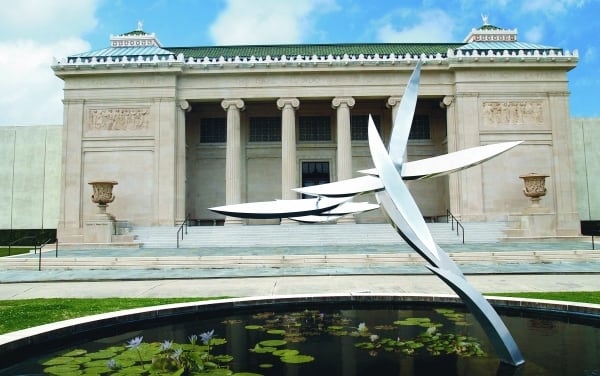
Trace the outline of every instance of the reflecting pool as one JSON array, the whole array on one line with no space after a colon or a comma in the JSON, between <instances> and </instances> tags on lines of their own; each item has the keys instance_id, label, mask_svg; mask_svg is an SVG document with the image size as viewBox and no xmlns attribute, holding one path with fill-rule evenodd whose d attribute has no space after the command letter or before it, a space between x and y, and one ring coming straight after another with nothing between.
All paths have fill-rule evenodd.
<instances>
[{"instance_id":1,"label":"reflecting pool","mask_svg":"<svg viewBox=\"0 0 600 376\"><path fill-rule=\"evenodd\" d=\"M246 308L224 315L220 312L203 312L126 325L104 330L103 337L93 332L69 345L57 343L48 348L49 353L31 357L23 362L0 371L0 375L290 375L529 375L568 375L591 376L600 375L600 319L592 316L567 316L553 312L526 312L510 309L498 311L525 355L526 363L517 369L500 364L477 321L460 304L367 304L358 302L331 304L319 304L307 302L300 307L275 306Z\"/></svg>"}]
</instances>

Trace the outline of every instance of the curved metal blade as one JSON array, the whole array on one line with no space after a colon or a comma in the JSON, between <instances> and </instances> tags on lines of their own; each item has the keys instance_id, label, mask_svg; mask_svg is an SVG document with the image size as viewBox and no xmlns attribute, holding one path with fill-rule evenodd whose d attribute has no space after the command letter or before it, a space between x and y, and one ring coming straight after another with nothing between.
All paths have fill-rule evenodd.
<instances>
[{"instance_id":1,"label":"curved metal blade","mask_svg":"<svg viewBox=\"0 0 600 376\"><path fill-rule=\"evenodd\" d=\"M368 132L369 145L372 158L380 178L385 186L385 190L395 205L402 220L400 223L396 223L397 228L414 243L422 244L428 253L435 259L439 261L440 259L436 245L419 209L402 179L390 157L387 153L371 117L369 117Z\"/></svg>"},{"instance_id":2,"label":"curved metal blade","mask_svg":"<svg viewBox=\"0 0 600 376\"><path fill-rule=\"evenodd\" d=\"M229 205L209 208L209 210L232 217L264 219L282 218L318 214L332 209L350 199L349 197L337 198L318 197L320 198L295 200L280 200L248 203Z\"/></svg>"},{"instance_id":3,"label":"curved metal blade","mask_svg":"<svg viewBox=\"0 0 600 376\"><path fill-rule=\"evenodd\" d=\"M370 176L363 176L337 182L329 183L307 187L295 188L293 190L300 193L315 196L339 197L352 196L359 194L372 192L382 190L384 185L378 177Z\"/></svg>"},{"instance_id":4,"label":"curved metal blade","mask_svg":"<svg viewBox=\"0 0 600 376\"><path fill-rule=\"evenodd\" d=\"M409 80L401 100L394 122L389 144L389 156L398 170L401 171L400 167L405 160L404 159L409 135L412 123L417 101L422 61L419 60Z\"/></svg>"}]
</instances>

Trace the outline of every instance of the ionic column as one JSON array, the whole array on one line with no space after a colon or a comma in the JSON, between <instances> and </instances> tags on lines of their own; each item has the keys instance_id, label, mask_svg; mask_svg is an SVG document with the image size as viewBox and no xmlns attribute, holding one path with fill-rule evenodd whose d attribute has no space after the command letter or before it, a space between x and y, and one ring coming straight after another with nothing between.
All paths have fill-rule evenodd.
<instances>
[{"instance_id":1,"label":"ionic column","mask_svg":"<svg viewBox=\"0 0 600 376\"><path fill-rule=\"evenodd\" d=\"M299 106L299 100L296 98L281 98L277 100L277 106L282 112L282 122L281 126L282 132L281 136L282 148L282 179L281 183L282 191L282 199L296 199L298 194L291 189L298 187L297 180L296 155L295 112Z\"/></svg>"},{"instance_id":2,"label":"ionic column","mask_svg":"<svg viewBox=\"0 0 600 376\"><path fill-rule=\"evenodd\" d=\"M460 150L458 143L458 126L456 121L456 117L454 101L454 96L445 96L440 103L440 106L446 109L447 139L447 152L450 153ZM459 173L448 174L449 210L455 215L460 217L462 214L462 209L460 203L460 184Z\"/></svg>"},{"instance_id":3,"label":"ionic column","mask_svg":"<svg viewBox=\"0 0 600 376\"><path fill-rule=\"evenodd\" d=\"M243 99L224 99L221 103L222 108L227 111L226 174L226 205L229 205L241 203L242 182L241 175L241 142L240 119L240 112L245 108ZM224 224L242 224L242 220L238 218L227 217Z\"/></svg>"},{"instance_id":4,"label":"ionic column","mask_svg":"<svg viewBox=\"0 0 600 376\"><path fill-rule=\"evenodd\" d=\"M340 181L352 178L352 156L351 133L351 128L350 109L354 106L355 102L354 98L350 97L337 97L332 100L332 108L336 109L337 135L337 181ZM347 216L338 221L338 223L354 223L355 221L353 216Z\"/></svg>"},{"instance_id":5,"label":"ionic column","mask_svg":"<svg viewBox=\"0 0 600 376\"><path fill-rule=\"evenodd\" d=\"M350 114L350 109L354 106L355 102L354 98L350 97L337 97L332 100L332 108L337 110L336 116L337 120L337 180L339 181L349 179L352 177L352 162L351 139Z\"/></svg>"},{"instance_id":6,"label":"ionic column","mask_svg":"<svg viewBox=\"0 0 600 376\"><path fill-rule=\"evenodd\" d=\"M386 107L391 109L392 113L392 123L390 131L393 129L395 123L402 97L400 96L393 96L389 97L386 103ZM408 146L405 150L404 157L404 161L408 161Z\"/></svg>"},{"instance_id":7,"label":"ionic column","mask_svg":"<svg viewBox=\"0 0 600 376\"><path fill-rule=\"evenodd\" d=\"M178 102L177 120L176 141L176 192L175 215L176 223L182 223L186 217L185 209L186 201L186 137L185 133L186 127L186 113L191 111L191 104L186 100L182 100Z\"/></svg>"}]
</instances>

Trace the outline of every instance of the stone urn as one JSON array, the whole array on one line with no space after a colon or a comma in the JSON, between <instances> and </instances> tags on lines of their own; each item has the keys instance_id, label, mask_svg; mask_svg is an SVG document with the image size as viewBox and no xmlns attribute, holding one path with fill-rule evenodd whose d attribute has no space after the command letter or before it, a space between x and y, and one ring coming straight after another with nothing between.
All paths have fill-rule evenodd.
<instances>
[{"instance_id":1,"label":"stone urn","mask_svg":"<svg viewBox=\"0 0 600 376\"><path fill-rule=\"evenodd\" d=\"M112 192L114 186L119 183L115 181L103 180L99 180L97 181L90 181L88 184L92 185L93 191L93 195L91 196L91 200L98 205L99 210L98 215L112 219L114 219L111 215L106 212L107 204L113 202L115 198Z\"/></svg>"},{"instance_id":2,"label":"stone urn","mask_svg":"<svg viewBox=\"0 0 600 376\"><path fill-rule=\"evenodd\" d=\"M531 207L538 207L541 205L539 203L542 196L546 195L545 180L549 175L540 174L534 173L524 174L518 177L524 180L524 187L523 192L525 196L531 198Z\"/></svg>"}]
</instances>

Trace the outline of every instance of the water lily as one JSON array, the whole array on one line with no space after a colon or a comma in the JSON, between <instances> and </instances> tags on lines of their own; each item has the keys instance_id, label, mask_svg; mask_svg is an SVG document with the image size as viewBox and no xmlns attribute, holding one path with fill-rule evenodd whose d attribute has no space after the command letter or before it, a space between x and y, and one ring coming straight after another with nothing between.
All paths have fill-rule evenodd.
<instances>
[{"instance_id":1,"label":"water lily","mask_svg":"<svg viewBox=\"0 0 600 376\"><path fill-rule=\"evenodd\" d=\"M121 368L117 363L115 359L111 359L107 361L107 367L111 370L116 370L120 368Z\"/></svg>"},{"instance_id":2,"label":"water lily","mask_svg":"<svg viewBox=\"0 0 600 376\"><path fill-rule=\"evenodd\" d=\"M172 358L176 360L179 360L179 358L183 352L183 349L179 348L175 350L172 355Z\"/></svg>"},{"instance_id":3,"label":"water lily","mask_svg":"<svg viewBox=\"0 0 600 376\"><path fill-rule=\"evenodd\" d=\"M359 333L363 334L369 331L365 323L363 322L362 322L358 325L357 329Z\"/></svg>"},{"instance_id":4,"label":"water lily","mask_svg":"<svg viewBox=\"0 0 600 376\"><path fill-rule=\"evenodd\" d=\"M193 345L195 345L197 343L198 337L196 334L193 334L188 337L189 342Z\"/></svg>"},{"instance_id":5,"label":"water lily","mask_svg":"<svg viewBox=\"0 0 600 376\"><path fill-rule=\"evenodd\" d=\"M372 334L370 337L371 342L376 342L379 338L379 336L375 334Z\"/></svg>"},{"instance_id":6,"label":"water lily","mask_svg":"<svg viewBox=\"0 0 600 376\"><path fill-rule=\"evenodd\" d=\"M214 335L214 330L212 330L200 334L200 337L202 341L205 345L208 345L210 340L211 340Z\"/></svg>"},{"instance_id":7,"label":"water lily","mask_svg":"<svg viewBox=\"0 0 600 376\"><path fill-rule=\"evenodd\" d=\"M165 341L161 343L160 348L161 351L165 351L171 349L173 344L173 343L172 339L171 341L165 340Z\"/></svg>"},{"instance_id":8,"label":"water lily","mask_svg":"<svg viewBox=\"0 0 600 376\"><path fill-rule=\"evenodd\" d=\"M131 349L137 349L141 344L143 340L143 336L138 336L128 341L126 347L130 348Z\"/></svg>"}]
</instances>

